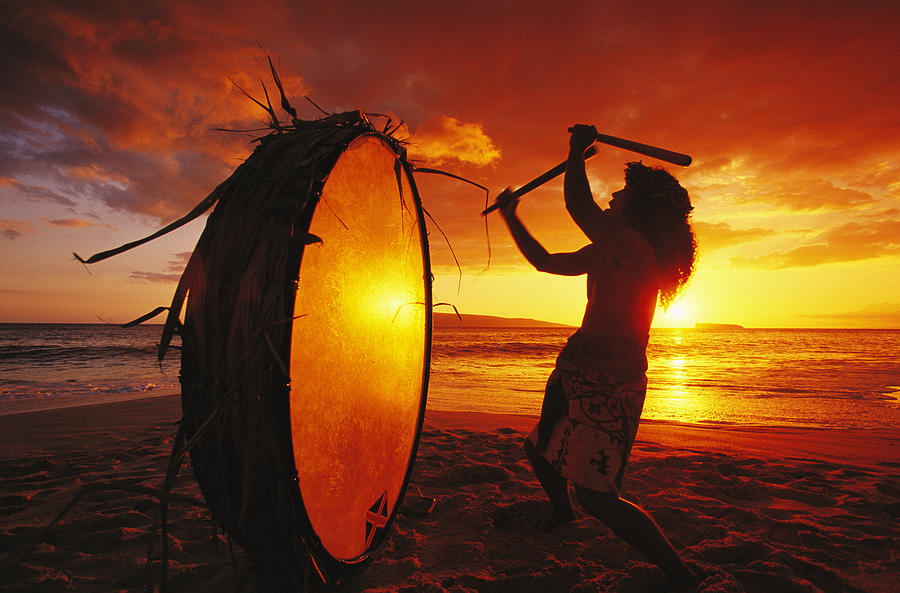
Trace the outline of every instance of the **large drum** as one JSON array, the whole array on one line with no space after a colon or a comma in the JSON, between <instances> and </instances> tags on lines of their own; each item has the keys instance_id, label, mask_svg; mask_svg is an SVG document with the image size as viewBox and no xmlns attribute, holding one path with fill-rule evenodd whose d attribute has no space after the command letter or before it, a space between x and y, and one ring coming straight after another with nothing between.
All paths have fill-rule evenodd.
<instances>
[{"instance_id":1,"label":"large drum","mask_svg":"<svg viewBox=\"0 0 900 593\"><path fill-rule=\"evenodd\" d=\"M219 525L241 543L263 574L279 581L293 581L299 589L314 583L339 584L359 569L386 535L398 511L411 472L424 413L430 355L431 323L430 267L421 204L402 145L390 136L376 130L360 112L352 112L310 122L294 120L293 127L263 138L259 147L216 192L218 201L186 269L172 311L182 308L178 295L188 293L182 333L182 383L183 423L195 475Z\"/></svg>"}]
</instances>

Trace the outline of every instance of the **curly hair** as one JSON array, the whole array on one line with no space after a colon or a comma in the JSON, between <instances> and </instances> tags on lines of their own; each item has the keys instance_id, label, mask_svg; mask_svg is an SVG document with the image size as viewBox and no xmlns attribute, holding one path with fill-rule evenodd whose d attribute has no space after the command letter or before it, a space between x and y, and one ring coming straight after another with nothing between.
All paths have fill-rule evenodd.
<instances>
[{"instance_id":1,"label":"curly hair","mask_svg":"<svg viewBox=\"0 0 900 593\"><path fill-rule=\"evenodd\" d=\"M653 247L659 267L660 289L660 298L664 309L670 305L692 275L696 258L696 240L689 219L693 208L688 193L671 174L661 168L648 167L639 162L628 162L624 173L626 188L634 191L625 208L624 215L630 226L642 234Z\"/></svg>"}]
</instances>

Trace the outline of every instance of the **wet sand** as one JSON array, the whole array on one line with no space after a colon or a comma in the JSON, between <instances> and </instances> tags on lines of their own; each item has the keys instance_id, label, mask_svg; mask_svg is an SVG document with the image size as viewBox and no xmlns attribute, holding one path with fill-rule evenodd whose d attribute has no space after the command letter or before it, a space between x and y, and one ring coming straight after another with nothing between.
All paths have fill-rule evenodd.
<instances>
[{"instance_id":1,"label":"wet sand","mask_svg":"<svg viewBox=\"0 0 900 593\"><path fill-rule=\"evenodd\" d=\"M900 429L875 431L715 427L648 422L641 425L622 495L648 509L686 559L705 574L698 592L895 592L900 588ZM581 513L578 520L547 535L537 529L549 507L521 451L521 440L535 421L534 417L428 411L410 488L389 539L375 552L373 562L349 590L356 592L664 592L663 574L594 519ZM149 576L159 582L159 562L147 569L146 558L151 541L158 561L160 546L153 527L159 511L151 496L117 487L125 484L156 488L160 485L180 412L177 395L117 403L0 416L0 591L143 591ZM226 539L214 533L210 513L202 506L175 502L170 513L169 591L234 591L245 574L242 550L234 546L234 566ZM12 563L84 487L90 489L11 576ZM175 492L198 500L202 497L189 469L184 469ZM421 499L436 499L429 514L416 512Z\"/></svg>"}]
</instances>

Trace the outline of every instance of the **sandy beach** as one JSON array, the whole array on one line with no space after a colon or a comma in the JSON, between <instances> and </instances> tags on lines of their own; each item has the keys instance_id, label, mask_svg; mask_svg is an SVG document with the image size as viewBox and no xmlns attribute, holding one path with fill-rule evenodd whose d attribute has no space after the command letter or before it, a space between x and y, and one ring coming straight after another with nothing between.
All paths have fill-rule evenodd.
<instances>
[{"instance_id":1,"label":"sandy beach","mask_svg":"<svg viewBox=\"0 0 900 593\"><path fill-rule=\"evenodd\" d=\"M713 427L645 421L640 428L622 494L650 511L688 561L705 574L699 592L893 592L900 589L900 430L833 430ZM546 535L537 528L549 507L521 451L521 441L536 419L524 416L428 411L412 482L390 538L376 552L372 563L350 590L357 592L665 592L662 574L594 519L581 514L577 521ZM159 582L159 538L154 536L157 507L150 496L121 486L159 487L180 413L177 395L140 400L0 416L0 591L143 591L149 576ZM234 564L227 540L215 533L209 512L201 506L175 501L170 508L169 591L236 591L246 574L241 550L234 546ZM56 515L87 487L87 492L16 571L10 572L16 559ZM189 469L183 470L175 491L186 497L202 498ZM436 500L431 513L419 513L422 498ZM156 560L148 569L146 559L151 543Z\"/></svg>"}]
</instances>

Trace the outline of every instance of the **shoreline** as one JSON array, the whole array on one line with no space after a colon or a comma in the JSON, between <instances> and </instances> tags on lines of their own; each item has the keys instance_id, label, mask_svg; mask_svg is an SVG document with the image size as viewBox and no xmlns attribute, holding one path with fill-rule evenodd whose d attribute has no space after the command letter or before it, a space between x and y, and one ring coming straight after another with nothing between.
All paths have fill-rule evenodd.
<instances>
[{"instance_id":1,"label":"shoreline","mask_svg":"<svg viewBox=\"0 0 900 593\"><path fill-rule=\"evenodd\" d=\"M900 431L861 431L712 427L652 421L642 422L625 478L623 496L647 509L687 560L704 573L701 593L771 593L892 593L900 588L900 556L888 552L900 548L900 490L898 449ZM521 444L537 417L428 410L409 488L389 537L372 555L372 562L348 590L354 593L482 593L519 590L564 593L665 591L662 573L576 505L578 520L546 535L537 528L550 508L524 457ZM181 410L178 394L125 401L0 416L0 546L11 551L0 560L0 576L7 576L11 563L85 486L93 488L48 535L5 587L0 577L0 592L142 590L147 580L146 556L149 543L155 540L154 578L159 579L158 508L150 496L99 486L125 482L153 488L161 484ZM236 545L238 575L234 574L225 537L212 535L212 519L206 507L170 504L170 590L209 593L235 590L247 567L243 553ZM182 469L174 492L203 499L190 468ZM422 497L436 501L430 514L418 512Z\"/></svg>"},{"instance_id":2,"label":"shoreline","mask_svg":"<svg viewBox=\"0 0 900 593\"><path fill-rule=\"evenodd\" d=\"M719 424L704 424L642 418L635 442L645 442L695 451L712 450L748 454L811 458L876 468L900 467L900 427L894 430L882 428L875 429ZM102 406L119 406L131 424L140 424L140 414L169 414L172 424L180 418L180 393L169 391L143 397L126 397L118 400L28 410L0 415L0 459L9 446L21 452L29 450L23 443L32 439L44 440L47 436L41 428L49 424L57 426L69 425L74 417L86 422L100 422L111 415L102 413ZM423 425L487 432L508 427L528 434L538 420L538 415L513 414L488 412L436 410L427 408ZM31 447L40 447L36 442Z\"/></svg>"}]
</instances>

